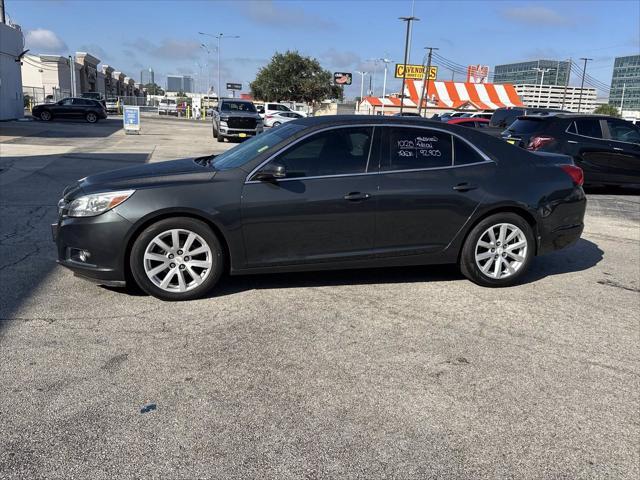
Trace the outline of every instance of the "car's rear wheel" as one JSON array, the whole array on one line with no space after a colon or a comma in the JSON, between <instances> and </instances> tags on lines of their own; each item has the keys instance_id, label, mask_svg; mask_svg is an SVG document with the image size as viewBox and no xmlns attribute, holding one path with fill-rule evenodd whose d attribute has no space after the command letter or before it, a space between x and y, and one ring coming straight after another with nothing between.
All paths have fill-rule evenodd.
<instances>
[{"instance_id":1,"label":"car's rear wheel","mask_svg":"<svg viewBox=\"0 0 640 480\"><path fill-rule=\"evenodd\" d=\"M98 121L98 117L95 113L91 112L90 112L85 115L85 118L88 123L95 123Z\"/></svg>"},{"instance_id":2,"label":"car's rear wheel","mask_svg":"<svg viewBox=\"0 0 640 480\"><path fill-rule=\"evenodd\" d=\"M272 124L273 127L277 127L277 126L281 125L281 122L277 121Z\"/></svg>"},{"instance_id":3,"label":"car's rear wheel","mask_svg":"<svg viewBox=\"0 0 640 480\"><path fill-rule=\"evenodd\" d=\"M40 114L39 116L41 120L45 121L49 121L52 120L52 114L47 110L43 110Z\"/></svg>"},{"instance_id":4,"label":"car's rear wheel","mask_svg":"<svg viewBox=\"0 0 640 480\"><path fill-rule=\"evenodd\" d=\"M217 283L224 269L224 255L220 242L212 230L202 221L186 217L177 217L162 220L145 229L134 242L130 257L130 266L132 274L139 287L147 293L163 300L174 301L195 299L203 296Z\"/></svg>"},{"instance_id":5,"label":"car's rear wheel","mask_svg":"<svg viewBox=\"0 0 640 480\"><path fill-rule=\"evenodd\" d=\"M505 212L492 215L478 223L468 235L462 250L460 258L460 267L463 274L476 284L488 287L504 287L516 284L528 269L535 252L535 243L533 229L525 219L514 213Z\"/></svg>"}]
</instances>

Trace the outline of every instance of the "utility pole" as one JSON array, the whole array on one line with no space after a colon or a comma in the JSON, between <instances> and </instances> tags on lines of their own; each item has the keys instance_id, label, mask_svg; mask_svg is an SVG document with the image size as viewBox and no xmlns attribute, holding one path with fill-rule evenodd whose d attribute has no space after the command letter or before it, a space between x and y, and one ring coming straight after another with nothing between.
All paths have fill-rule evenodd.
<instances>
[{"instance_id":1,"label":"utility pole","mask_svg":"<svg viewBox=\"0 0 640 480\"><path fill-rule=\"evenodd\" d=\"M5 4L4 0L0 0L0 12L1 22L2 24L6 24L5 5Z\"/></svg>"},{"instance_id":2,"label":"utility pole","mask_svg":"<svg viewBox=\"0 0 640 480\"><path fill-rule=\"evenodd\" d=\"M424 47L429 50L427 64L425 74L425 78L422 83L422 89L418 107L418 115L421 115L422 109L423 100L426 98L427 105L429 97L428 93L430 81L430 71L432 59L432 54L433 50L439 50L435 47Z\"/></svg>"},{"instance_id":3,"label":"utility pole","mask_svg":"<svg viewBox=\"0 0 640 480\"><path fill-rule=\"evenodd\" d=\"M578 113L582 112L581 111L581 105L585 78L587 62L592 60L594 60L590 58L586 58L582 57L584 58L579 58L584 61L583 73L582 74L581 88L579 94L579 98Z\"/></svg>"},{"instance_id":4,"label":"utility pole","mask_svg":"<svg viewBox=\"0 0 640 480\"><path fill-rule=\"evenodd\" d=\"M222 38L232 38L236 39L241 37L234 35L226 35L222 33L215 35L203 32L197 32L201 35L212 37L217 39L217 91L218 99L222 98L221 97L221 88L220 67L221 43Z\"/></svg>"},{"instance_id":5,"label":"utility pole","mask_svg":"<svg viewBox=\"0 0 640 480\"><path fill-rule=\"evenodd\" d=\"M361 82L360 97L360 101L361 103L363 98L364 92L364 78L367 74L368 76L368 72L355 71L361 75Z\"/></svg>"},{"instance_id":6,"label":"utility pole","mask_svg":"<svg viewBox=\"0 0 640 480\"><path fill-rule=\"evenodd\" d=\"M386 97L386 86L387 78L388 64L393 61L386 58L381 58L383 59L379 59L385 64L384 71L383 83L382 100L383 98L382 107L382 113L384 116L385 106L384 100Z\"/></svg>"},{"instance_id":7,"label":"utility pole","mask_svg":"<svg viewBox=\"0 0 640 480\"><path fill-rule=\"evenodd\" d=\"M564 91L562 101L561 110L563 110L565 105L567 91L569 83L571 72L572 59L570 57L569 59L567 69L566 79Z\"/></svg>"},{"instance_id":8,"label":"utility pole","mask_svg":"<svg viewBox=\"0 0 640 480\"><path fill-rule=\"evenodd\" d=\"M400 95L401 104L400 107L400 116L403 112L404 102L405 92L404 94L406 79L406 69L408 53L409 44L409 40L411 25L412 21L419 21L418 17L412 16L407 17L399 17L400 20L405 21L407 25L406 29L405 50L404 55L403 70L402 85Z\"/></svg>"},{"instance_id":9,"label":"utility pole","mask_svg":"<svg viewBox=\"0 0 640 480\"><path fill-rule=\"evenodd\" d=\"M546 68L534 67L533 70L534 70L541 73L541 80L539 89L537 107L540 108L542 90L543 86L544 77L545 73L555 70L551 68ZM547 108L548 106L548 100L547 102Z\"/></svg>"}]
</instances>

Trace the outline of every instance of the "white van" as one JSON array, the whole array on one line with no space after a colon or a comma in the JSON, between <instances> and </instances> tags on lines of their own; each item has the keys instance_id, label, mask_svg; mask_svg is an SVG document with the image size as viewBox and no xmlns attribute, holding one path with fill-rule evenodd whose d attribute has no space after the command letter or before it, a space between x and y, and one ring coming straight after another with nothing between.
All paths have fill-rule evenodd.
<instances>
[{"instance_id":1,"label":"white van","mask_svg":"<svg viewBox=\"0 0 640 480\"><path fill-rule=\"evenodd\" d=\"M307 116L306 113L298 111L294 111L286 105L279 103L265 102L263 108L257 106L259 114L263 119L267 115L272 114L276 114L286 112L291 112L296 113L305 117Z\"/></svg>"},{"instance_id":2,"label":"white van","mask_svg":"<svg viewBox=\"0 0 640 480\"><path fill-rule=\"evenodd\" d=\"M159 102L158 107L158 114L161 115L163 114L168 115L177 115L177 105L175 99L166 98L162 98Z\"/></svg>"}]
</instances>

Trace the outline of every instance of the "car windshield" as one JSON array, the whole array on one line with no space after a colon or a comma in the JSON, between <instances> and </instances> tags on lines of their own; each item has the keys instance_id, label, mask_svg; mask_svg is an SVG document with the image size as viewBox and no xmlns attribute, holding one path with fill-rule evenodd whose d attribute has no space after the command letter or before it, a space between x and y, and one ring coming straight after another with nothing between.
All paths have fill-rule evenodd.
<instances>
[{"instance_id":1,"label":"car windshield","mask_svg":"<svg viewBox=\"0 0 640 480\"><path fill-rule=\"evenodd\" d=\"M236 111L256 113L256 109L253 103L245 102L224 102L221 107L221 111L227 112L232 111Z\"/></svg>"},{"instance_id":2,"label":"car windshield","mask_svg":"<svg viewBox=\"0 0 640 480\"><path fill-rule=\"evenodd\" d=\"M266 133L260 134L225 152L215 158L212 164L216 170L225 170L235 168L243 165L254 158L258 155L265 152L285 139L304 129L305 126L288 123Z\"/></svg>"}]
</instances>

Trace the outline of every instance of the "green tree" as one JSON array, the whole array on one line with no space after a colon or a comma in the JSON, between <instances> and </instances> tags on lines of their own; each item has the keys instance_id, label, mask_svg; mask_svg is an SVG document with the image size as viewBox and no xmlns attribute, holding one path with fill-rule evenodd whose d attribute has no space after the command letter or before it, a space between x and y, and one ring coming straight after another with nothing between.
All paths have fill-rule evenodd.
<instances>
[{"instance_id":1,"label":"green tree","mask_svg":"<svg viewBox=\"0 0 640 480\"><path fill-rule=\"evenodd\" d=\"M143 86L145 91L152 95L164 95L165 93L163 89L158 85L155 83L148 83Z\"/></svg>"},{"instance_id":2,"label":"green tree","mask_svg":"<svg viewBox=\"0 0 640 480\"><path fill-rule=\"evenodd\" d=\"M620 118L619 117L621 116L617 107L614 106L609 104L602 104L597 107L594 111L595 114L607 115Z\"/></svg>"},{"instance_id":3,"label":"green tree","mask_svg":"<svg viewBox=\"0 0 640 480\"><path fill-rule=\"evenodd\" d=\"M311 103L316 103L323 100L335 98L342 99L342 89L332 84L332 75L330 71L323 69L317 59L302 56L296 51L288 51L284 53L276 53L268 64L259 70L255 80L250 84L251 92L254 98L265 101L289 101Z\"/></svg>"}]
</instances>

